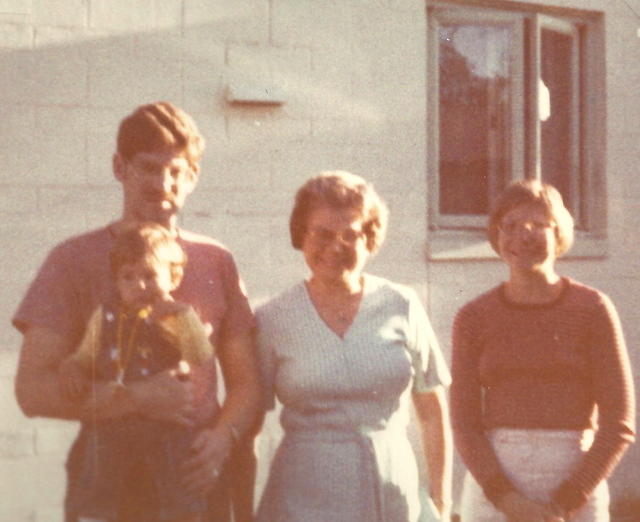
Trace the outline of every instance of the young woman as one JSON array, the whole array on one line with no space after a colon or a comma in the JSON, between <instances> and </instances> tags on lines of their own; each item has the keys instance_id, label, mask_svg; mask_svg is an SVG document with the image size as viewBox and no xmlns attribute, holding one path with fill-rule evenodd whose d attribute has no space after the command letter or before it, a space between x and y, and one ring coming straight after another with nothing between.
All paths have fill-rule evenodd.
<instances>
[{"instance_id":1,"label":"young woman","mask_svg":"<svg viewBox=\"0 0 640 522\"><path fill-rule=\"evenodd\" d=\"M451 401L455 444L469 471L463 488L462 515L463 522L492 521L544 522L566 520L586 522L608 521L608 491L605 481L634 437L634 393L627 352L617 312L607 295L556 273L555 260L569 249L573 240L573 221L557 189L538 181L522 181L510 185L498 200L489 220L488 235L492 246L509 268L509 280L466 304L457 315L453 330L453 347Z\"/></svg>"}]
</instances>

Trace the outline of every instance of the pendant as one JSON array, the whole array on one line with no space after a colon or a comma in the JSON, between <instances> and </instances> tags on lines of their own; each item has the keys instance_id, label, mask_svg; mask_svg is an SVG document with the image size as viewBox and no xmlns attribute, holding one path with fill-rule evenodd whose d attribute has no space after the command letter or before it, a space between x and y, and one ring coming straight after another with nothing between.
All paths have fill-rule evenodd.
<instances>
[{"instance_id":1,"label":"pendant","mask_svg":"<svg viewBox=\"0 0 640 522\"><path fill-rule=\"evenodd\" d=\"M125 387L124 386L124 370L118 370L115 381L117 385Z\"/></svg>"}]
</instances>

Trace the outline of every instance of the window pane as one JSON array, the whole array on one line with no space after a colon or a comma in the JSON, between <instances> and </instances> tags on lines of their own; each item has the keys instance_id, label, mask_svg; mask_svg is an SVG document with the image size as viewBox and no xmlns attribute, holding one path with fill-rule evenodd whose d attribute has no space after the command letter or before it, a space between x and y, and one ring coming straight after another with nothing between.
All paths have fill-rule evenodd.
<instances>
[{"instance_id":1,"label":"window pane","mask_svg":"<svg viewBox=\"0 0 640 522\"><path fill-rule=\"evenodd\" d=\"M439 28L439 147L440 213L452 215L474 215L487 214L492 195L500 189L508 177L508 170L510 163L510 63L510 28L500 26L463 24L442 24Z\"/></svg>"},{"instance_id":2,"label":"window pane","mask_svg":"<svg viewBox=\"0 0 640 522\"><path fill-rule=\"evenodd\" d=\"M576 216L578 197L579 199L577 178L579 170L577 149L578 145L577 138L578 128L575 102L578 96L577 89L577 62L575 37L571 34L544 28L541 31L541 70L540 101L541 139L541 175L544 180L554 185L562 194L566 205Z\"/></svg>"}]
</instances>

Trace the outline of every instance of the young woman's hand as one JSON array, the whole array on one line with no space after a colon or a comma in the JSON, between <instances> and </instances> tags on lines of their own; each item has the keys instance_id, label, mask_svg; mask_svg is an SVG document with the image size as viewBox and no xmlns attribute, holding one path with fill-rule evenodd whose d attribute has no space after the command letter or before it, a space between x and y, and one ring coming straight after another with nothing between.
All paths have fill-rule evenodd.
<instances>
[{"instance_id":1,"label":"young woman's hand","mask_svg":"<svg viewBox=\"0 0 640 522\"><path fill-rule=\"evenodd\" d=\"M512 491L505 494L501 499L498 508L506 515L508 522L559 522L563 519L558 519L549 506L534 501L515 491Z\"/></svg>"}]
</instances>

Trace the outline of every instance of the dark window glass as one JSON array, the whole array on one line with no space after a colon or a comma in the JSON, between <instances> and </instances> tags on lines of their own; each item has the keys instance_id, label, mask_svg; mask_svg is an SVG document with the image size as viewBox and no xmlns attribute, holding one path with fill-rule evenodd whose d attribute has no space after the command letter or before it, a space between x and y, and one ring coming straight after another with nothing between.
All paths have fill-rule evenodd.
<instances>
[{"instance_id":1,"label":"dark window glass","mask_svg":"<svg viewBox=\"0 0 640 522\"><path fill-rule=\"evenodd\" d=\"M461 24L439 26L439 147L440 213L446 215L480 215L488 212L492 196L500 190L508 176L510 162L510 72L509 67L510 29L498 26Z\"/></svg>"}]
</instances>

